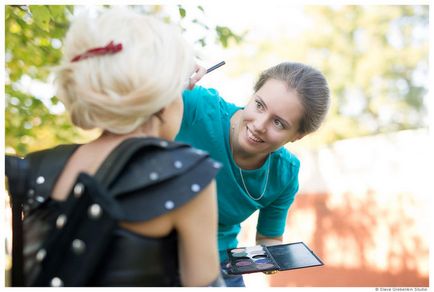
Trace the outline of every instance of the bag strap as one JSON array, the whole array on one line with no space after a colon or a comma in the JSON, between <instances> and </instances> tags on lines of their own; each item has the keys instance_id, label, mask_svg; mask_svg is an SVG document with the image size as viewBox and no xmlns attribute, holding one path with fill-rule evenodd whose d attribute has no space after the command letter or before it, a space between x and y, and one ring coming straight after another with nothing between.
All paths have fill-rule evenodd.
<instances>
[{"instance_id":1,"label":"bag strap","mask_svg":"<svg viewBox=\"0 0 434 292\"><path fill-rule=\"evenodd\" d=\"M81 172L76 181L74 189L68 197L61 214L68 220L64 226L54 228L44 241L40 250L44 250L44 257L41 263L41 268L35 279L32 279L29 285L38 287L49 286L57 287L61 286L74 287L88 286L97 275L102 261L107 254L113 232L118 223L116 216L118 203L107 195L107 190L91 176ZM81 186L80 191L76 188L79 184Z\"/></svg>"},{"instance_id":2,"label":"bag strap","mask_svg":"<svg viewBox=\"0 0 434 292\"><path fill-rule=\"evenodd\" d=\"M122 142L111 152L94 175L95 179L101 183L105 187L109 190L111 185L115 180L135 153L140 150L145 146L152 147L161 147L168 148L178 147L176 143L169 142L156 138L131 138Z\"/></svg>"},{"instance_id":3,"label":"bag strap","mask_svg":"<svg viewBox=\"0 0 434 292\"><path fill-rule=\"evenodd\" d=\"M80 145L76 144L69 144L65 145L60 145L54 148L31 153L24 159L29 161L29 178L26 186L28 191L35 193L37 197L33 204L35 206L39 204L49 197L52 192L52 188L54 187L54 183L60 175L67 161L73 154L77 150ZM37 181L43 177L43 182L41 183ZM43 198L43 200L39 199Z\"/></svg>"}]
</instances>

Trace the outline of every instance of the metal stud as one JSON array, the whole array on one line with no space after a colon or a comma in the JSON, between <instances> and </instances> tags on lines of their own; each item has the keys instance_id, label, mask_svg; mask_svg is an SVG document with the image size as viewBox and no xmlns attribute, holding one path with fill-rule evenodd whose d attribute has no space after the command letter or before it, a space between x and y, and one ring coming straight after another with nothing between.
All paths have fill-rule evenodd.
<instances>
[{"instance_id":1,"label":"metal stud","mask_svg":"<svg viewBox=\"0 0 434 292\"><path fill-rule=\"evenodd\" d=\"M191 190L194 192L198 192L200 190L200 186L198 184L194 184L191 186Z\"/></svg>"},{"instance_id":2,"label":"metal stud","mask_svg":"<svg viewBox=\"0 0 434 292\"><path fill-rule=\"evenodd\" d=\"M85 251L86 247L85 243L82 240L78 239L74 239L72 242L72 249L74 253L78 255L83 253Z\"/></svg>"},{"instance_id":3,"label":"metal stud","mask_svg":"<svg viewBox=\"0 0 434 292\"><path fill-rule=\"evenodd\" d=\"M68 217L64 214L62 214L58 216L56 220L56 227L59 229L64 228L62 227L66 224L67 218Z\"/></svg>"},{"instance_id":4,"label":"metal stud","mask_svg":"<svg viewBox=\"0 0 434 292\"><path fill-rule=\"evenodd\" d=\"M38 178L37 176L36 183L39 184L43 184L45 182L45 178L43 176L39 176Z\"/></svg>"},{"instance_id":5,"label":"metal stud","mask_svg":"<svg viewBox=\"0 0 434 292\"><path fill-rule=\"evenodd\" d=\"M45 249L40 249L36 254L36 259L38 262L42 262L46 256L47 253Z\"/></svg>"},{"instance_id":6,"label":"metal stud","mask_svg":"<svg viewBox=\"0 0 434 292\"><path fill-rule=\"evenodd\" d=\"M200 149L195 149L195 153L201 155L205 154L206 152Z\"/></svg>"},{"instance_id":7,"label":"metal stud","mask_svg":"<svg viewBox=\"0 0 434 292\"><path fill-rule=\"evenodd\" d=\"M27 194L28 194L29 197L33 197L35 194L35 190L31 189L29 189Z\"/></svg>"},{"instance_id":8,"label":"metal stud","mask_svg":"<svg viewBox=\"0 0 434 292\"><path fill-rule=\"evenodd\" d=\"M151 180L157 180L159 176L156 172L151 172L149 176Z\"/></svg>"},{"instance_id":9,"label":"metal stud","mask_svg":"<svg viewBox=\"0 0 434 292\"><path fill-rule=\"evenodd\" d=\"M215 167L216 169L221 167L221 163L215 162L213 164L214 169Z\"/></svg>"},{"instance_id":10,"label":"metal stud","mask_svg":"<svg viewBox=\"0 0 434 292\"><path fill-rule=\"evenodd\" d=\"M41 196L37 196L36 199L37 202L42 203L45 201L45 198Z\"/></svg>"},{"instance_id":11,"label":"metal stud","mask_svg":"<svg viewBox=\"0 0 434 292\"><path fill-rule=\"evenodd\" d=\"M181 161L175 161L174 163L174 167L178 169L182 168L183 165Z\"/></svg>"},{"instance_id":12,"label":"metal stud","mask_svg":"<svg viewBox=\"0 0 434 292\"><path fill-rule=\"evenodd\" d=\"M165 147L169 146L168 145L168 142L166 141L161 141L160 144L160 146Z\"/></svg>"},{"instance_id":13,"label":"metal stud","mask_svg":"<svg viewBox=\"0 0 434 292\"><path fill-rule=\"evenodd\" d=\"M50 282L50 286L53 287L62 287L64 285L62 280L60 278L56 277L54 277Z\"/></svg>"},{"instance_id":14,"label":"metal stud","mask_svg":"<svg viewBox=\"0 0 434 292\"><path fill-rule=\"evenodd\" d=\"M74 187L73 192L75 196L76 198L77 196L77 198L81 196L84 190L84 185L81 183L77 183Z\"/></svg>"},{"instance_id":15,"label":"metal stud","mask_svg":"<svg viewBox=\"0 0 434 292\"><path fill-rule=\"evenodd\" d=\"M102 208L97 204L93 204L89 207L88 212L88 214L90 218L95 219L97 219L101 217L102 213Z\"/></svg>"},{"instance_id":16,"label":"metal stud","mask_svg":"<svg viewBox=\"0 0 434 292\"><path fill-rule=\"evenodd\" d=\"M173 201L169 200L167 201L166 201L164 205L167 210L169 210L173 209L175 205Z\"/></svg>"}]
</instances>

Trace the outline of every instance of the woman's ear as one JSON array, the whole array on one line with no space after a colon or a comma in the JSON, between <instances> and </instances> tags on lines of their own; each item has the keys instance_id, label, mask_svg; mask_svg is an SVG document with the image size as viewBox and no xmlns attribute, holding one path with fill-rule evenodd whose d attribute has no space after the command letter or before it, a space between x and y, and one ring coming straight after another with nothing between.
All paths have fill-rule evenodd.
<instances>
[{"instance_id":1,"label":"woman's ear","mask_svg":"<svg viewBox=\"0 0 434 292\"><path fill-rule=\"evenodd\" d=\"M164 120L162 116L165 110L165 108L163 108L154 114L158 119L161 123L164 123Z\"/></svg>"}]
</instances>

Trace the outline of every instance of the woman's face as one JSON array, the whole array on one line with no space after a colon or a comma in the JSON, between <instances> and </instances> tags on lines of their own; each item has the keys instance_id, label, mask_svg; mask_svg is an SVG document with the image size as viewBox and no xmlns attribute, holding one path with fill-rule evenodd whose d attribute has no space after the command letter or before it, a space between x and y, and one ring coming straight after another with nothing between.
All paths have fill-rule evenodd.
<instances>
[{"instance_id":1,"label":"woman's face","mask_svg":"<svg viewBox=\"0 0 434 292\"><path fill-rule=\"evenodd\" d=\"M300 118L303 116L303 108L295 91L287 87L286 83L280 80L272 79L268 79L264 84L252 97L250 101L242 112L241 115L238 139L238 146L244 151L251 154L267 154L288 143L304 137L298 131Z\"/></svg>"}]
</instances>

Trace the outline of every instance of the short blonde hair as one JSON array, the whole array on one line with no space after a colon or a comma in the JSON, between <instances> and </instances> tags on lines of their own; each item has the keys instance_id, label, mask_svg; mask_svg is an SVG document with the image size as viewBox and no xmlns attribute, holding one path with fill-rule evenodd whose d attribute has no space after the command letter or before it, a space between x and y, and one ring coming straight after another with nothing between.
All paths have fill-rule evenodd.
<instances>
[{"instance_id":1,"label":"short blonde hair","mask_svg":"<svg viewBox=\"0 0 434 292\"><path fill-rule=\"evenodd\" d=\"M99 16L94 18L84 15L77 17L72 23L64 41L64 59L62 63L57 69L57 95L71 115L71 120L75 125L84 129L99 128L117 134L125 134L133 131L156 113L182 94L189 77L193 73L194 65L194 58L193 49L184 41L178 28L153 17L140 14L125 8L117 7L106 11ZM112 54L92 57L75 62L70 62L74 57L85 52L90 49L107 45L111 40L116 44L121 43L123 47L122 51Z\"/></svg>"}]
</instances>

